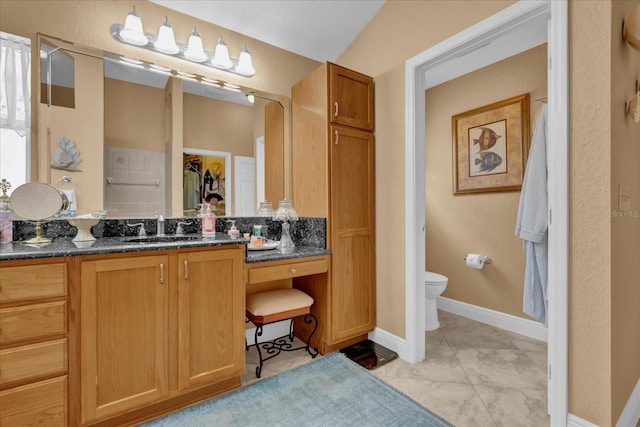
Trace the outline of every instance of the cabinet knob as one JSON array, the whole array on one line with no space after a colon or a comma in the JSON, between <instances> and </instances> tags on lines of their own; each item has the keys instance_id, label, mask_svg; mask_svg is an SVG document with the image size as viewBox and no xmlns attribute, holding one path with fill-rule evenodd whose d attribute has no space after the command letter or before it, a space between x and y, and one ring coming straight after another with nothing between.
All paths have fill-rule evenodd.
<instances>
[{"instance_id":1,"label":"cabinet knob","mask_svg":"<svg viewBox=\"0 0 640 427\"><path fill-rule=\"evenodd\" d=\"M334 132L335 136L334 145L338 145L339 135L338 136L338 132L337 130Z\"/></svg>"},{"instance_id":2,"label":"cabinet knob","mask_svg":"<svg viewBox=\"0 0 640 427\"><path fill-rule=\"evenodd\" d=\"M338 117L338 102L336 102L338 101L334 102L334 117Z\"/></svg>"},{"instance_id":3,"label":"cabinet knob","mask_svg":"<svg viewBox=\"0 0 640 427\"><path fill-rule=\"evenodd\" d=\"M184 280L188 280L188 262L186 259L184 262Z\"/></svg>"},{"instance_id":4,"label":"cabinet knob","mask_svg":"<svg viewBox=\"0 0 640 427\"><path fill-rule=\"evenodd\" d=\"M294 268L291 268L290 271L290 273L294 274L298 271Z\"/></svg>"},{"instance_id":5,"label":"cabinet knob","mask_svg":"<svg viewBox=\"0 0 640 427\"><path fill-rule=\"evenodd\" d=\"M164 265L162 262L160 265L160 284L164 284Z\"/></svg>"}]
</instances>

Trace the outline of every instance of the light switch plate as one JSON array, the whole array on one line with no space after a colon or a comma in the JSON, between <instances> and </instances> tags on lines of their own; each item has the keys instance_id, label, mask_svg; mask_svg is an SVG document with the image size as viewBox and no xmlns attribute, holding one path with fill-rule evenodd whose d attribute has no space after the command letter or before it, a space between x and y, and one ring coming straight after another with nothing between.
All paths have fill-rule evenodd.
<instances>
[{"instance_id":1,"label":"light switch plate","mask_svg":"<svg viewBox=\"0 0 640 427\"><path fill-rule=\"evenodd\" d=\"M631 197L628 185L619 184L619 188L618 209L620 211L631 211Z\"/></svg>"}]
</instances>

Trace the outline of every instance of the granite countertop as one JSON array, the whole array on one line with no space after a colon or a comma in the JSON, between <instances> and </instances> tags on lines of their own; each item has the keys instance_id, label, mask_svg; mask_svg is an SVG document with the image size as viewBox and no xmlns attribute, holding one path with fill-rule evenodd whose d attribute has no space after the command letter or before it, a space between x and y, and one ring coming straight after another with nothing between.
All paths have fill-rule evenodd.
<instances>
[{"instance_id":1,"label":"granite countertop","mask_svg":"<svg viewBox=\"0 0 640 427\"><path fill-rule=\"evenodd\" d=\"M0 261L5 260L31 259L70 256L117 253L125 253L160 250L245 244L249 241L244 239L231 239L227 234L217 233L215 237L204 238L200 235L187 235L189 240L181 240L171 241L176 236L167 236L167 241L153 241L154 235L142 240L132 236L122 237L110 237L98 238L94 241L82 242L74 242L69 238L58 238L48 244L27 244L22 241L17 241L7 244L0 245ZM254 263L287 259L326 255L330 253L327 249L305 246L296 246L292 254L281 254L276 250L250 251L245 250L247 263Z\"/></svg>"},{"instance_id":2,"label":"granite countertop","mask_svg":"<svg viewBox=\"0 0 640 427\"><path fill-rule=\"evenodd\" d=\"M262 250L264 251L247 250L247 255L245 259L245 263L257 263L271 261L290 259L329 255L330 251L324 248L320 248L309 246L296 246L293 252L288 254L282 254L275 250Z\"/></svg>"}]
</instances>

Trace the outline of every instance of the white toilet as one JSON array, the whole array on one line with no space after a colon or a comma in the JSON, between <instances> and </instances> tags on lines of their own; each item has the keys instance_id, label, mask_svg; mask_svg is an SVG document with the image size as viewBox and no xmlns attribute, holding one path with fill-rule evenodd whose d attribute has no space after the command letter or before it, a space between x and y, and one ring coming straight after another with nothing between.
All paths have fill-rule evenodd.
<instances>
[{"instance_id":1,"label":"white toilet","mask_svg":"<svg viewBox=\"0 0 640 427\"><path fill-rule=\"evenodd\" d=\"M424 281L425 279L426 308L426 331L430 331L437 330L440 325L438 320L436 298L444 292L448 282L448 278L440 274L427 271L425 271Z\"/></svg>"}]
</instances>

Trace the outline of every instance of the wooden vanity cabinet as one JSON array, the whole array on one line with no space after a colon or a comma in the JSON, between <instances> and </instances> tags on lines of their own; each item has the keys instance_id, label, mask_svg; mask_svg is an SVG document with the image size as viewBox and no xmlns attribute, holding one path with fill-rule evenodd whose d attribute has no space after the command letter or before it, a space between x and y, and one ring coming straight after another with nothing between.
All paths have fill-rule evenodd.
<instances>
[{"instance_id":1,"label":"wooden vanity cabinet","mask_svg":"<svg viewBox=\"0 0 640 427\"><path fill-rule=\"evenodd\" d=\"M149 255L145 256L125 256L108 259L99 259L81 262L81 355L82 419L83 423L117 414L158 400L168 395L168 337L169 259L168 255Z\"/></svg>"},{"instance_id":2,"label":"wooden vanity cabinet","mask_svg":"<svg viewBox=\"0 0 640 427\"><path fill-rule=\"evenodd\" d=\"M244 247L236 246L158 251L133 254L82 257L80 261L81 373L81 424L125 424L169 411L238 386L244 369L244 296L243 269Z\"/></svg>"},{"instance_id":3,"label":"wooden vanity cabinet","mask_svg":"<svg viewBox=\"0 0 640 427\"><path fill-rule=\"evenodd\" d=\"M0 270L0 426L30 426L34 425L68 426L68 408L67 404L68 386L68 329L67 320L68 298L67 265L63 259L56 258L45 260L3 261Z\"/></svg>"},{"instance_id":4,"label":"wooden vanity cabinet","mask_svg":"<svg viewBox=\"0 0 640 427\"><path fill-rule=\"evenodd\" d=\"M325 63L292 87L292 199L299 216L325 217L327 221L327 245L331 253L331 273L328 309L330 320L324 338L323 352L339 348L365 338L375 328L375 282L374 151L373 78L331 63Z\"/></svg>"},{"instance_id":5,"label":"wooden vanity cabinet","mask_svg":"<svg viewBox=\"0 0 640 427\"><path fill-rule=\"evenodd\" d=\"M243 284L244 251L236 249L220 249L213 251L207 251L183 253L178 254L178 327L179 331L178 356L178 375L179 389L183 390L243 374L245 347L244 341L245 331L245 315L244 308L245 293Z\"/></svg>"}]
</instances>

